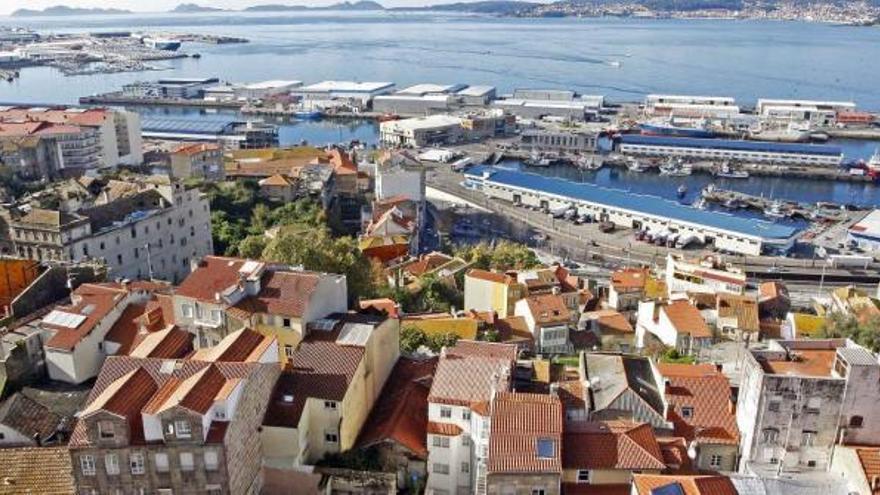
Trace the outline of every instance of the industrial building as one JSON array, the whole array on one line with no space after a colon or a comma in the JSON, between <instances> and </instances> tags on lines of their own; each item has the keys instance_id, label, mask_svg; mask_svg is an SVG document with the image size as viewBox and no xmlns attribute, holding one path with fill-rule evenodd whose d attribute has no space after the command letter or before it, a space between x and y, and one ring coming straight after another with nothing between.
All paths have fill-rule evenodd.
<instances>
[{"instance_id":1,"label":"industrial building","mask_svg":"<svg viewBox=\"0 0 880 495\"><path fill-rule=\"evenodd\" d=\"M491 86L470 86L463 84L451 84L447 85L433 84L418 84L388 95L380 95L373 98L372 106L374 111L404 116L421 116L442 113L446 113L470 106L485 106L495 98L495 88Z\"/></svg>"},{"instance_id":2,"label":"industrial building","mask_svg":"<svg viewBox=\"0 0 880 495\"><path fill-rule=\"evenodd\" d=\"M847 232L847 239L849 243L857 246L860 248L870 252L880 252L880 209L875 209L850 227Z\"/></svg>"},{"instance_id":3,"label":"industrial building","mask_svg":"<svg viewBox=\"0 0 880 495\"><path fill-rule=\"evenodd\" d=\"M365 109L369 108L374 97L390 93L394 90L395 84L391 82L365 82L343 81L325 81L314 84L297 88L291 91L291 95L301 99L305 109L319 109L343 106L348 106L360 109Z\"/></svg>"},{"instance_id":4,"label":"industrial building","mask_svg":"<svg viewBox=\"0 0 880 495\"><path fill-rule=\"evenodd\" d=\"M563 90L544 90L518 89L510 97L496 100L492 103L494 107L521 118L530 119L540 119L546 117L555 117L578 121L592 120L596 118L604 104L604 97L596 95L579 95L573 91Z\"/></svg>"},{"instance_id":5,"label":"industrial building","mask_svg":"<svg viewBox=\"0 0 880 495\"><path fill-rule=\"evenodd\" d=\"M248 149L274 147L278 145L278 130L276 126L257 121L180 119L159 117L145 117L142 122L143 136L147 138L163 139L185 141L217 141L226 149Z\"/></svg>"},{"instance_id":6,"label":"industrial building","mask_svg":"<svg viewBox=\"0 0 880 495\"><path fill-rule=\"evenodd\" d=\"M389 121L380 123L380 142L387 146L410 147L414 148L435 145L441 145L472 141L476 141L509 133L515 126L514 118L496 110L456 115L441 114L423 117Z\"/></svg>"},{"instance_id":7,"label":"industrial building","mask_svg":"<svg viewBox=\"0 0 880 495\"><path fill-rule=\"evenodd\" d=\"M566 153L580 153L596 151L599 136L599 132L576 128L566 128L555 126L546 126L523 129L520 134L520 148L528 151L539 152Z\"/></svg>"},{"instance_id":8,"label":"industrial building","mask_svg":"<svg viewBox=\"0 0 880 495\"><path fill-rule=\"evenodd\" d=\"M637 135L622 135L619 140L619 151L624 154L642 156L671 156L693 158L708 160L733 160L758 163L811 165L838 167L844 158L841 148L834 146L717 139L678 138Z\"/></svg>"},{"instance_id":9,"label":"industrial building","mask_svg":"<svg viewBox=\"0 0 880 495\"><path fill-rule=\"evenodd\" d=\"M723 115L727 116L733 113L739 114L739 108L735 103L735 99L731 97L712 96L674 95L650 94L645 97L644 104L644 113L649 116L666 116L670 115L683 116L689 116L694 113L708 113L712 115L698 115L701 116L716 116Z\"/></svg>"},{"instance_id":10,"label":"industrial building","mask_svg":"<svg viewBox=\"0 0 880 495\"><path fill-rule=\"evenodd\" d=\"M852 111L856 110L856 106L855 102L807 100L777 99L759 99L756 104L755 113L760 114L764 114L767 107L809 107L821 110L831 110L837 112Z\"/></svg>"},{"instance_id":11,"label":"industrial building","mask_svg":"<svg viewBox=\"0 0 880 495\"><path fill-rule=\"evenodd\" d=\"M181 99L200 99L204 97L205 89L217 84L220 80L214 76L209 78L167 78L156 81L143 81L127 84L123 86L123 96L137 98L158 98Z\"/></svg>"},{"instance_id":12,"label":"industrial building","mask_svg":"<svg viewBox=\"0 0 880 495\"><path fill-rule=\"evenodd\" d=\"M548 209L570 206L576 208L577 213L591 215L601 221L608 221L626 228L673 232L685 236L693 236L702 242L724 251L750 255L787 252L794 244L798 229L790 226L722 213L705 211L657 197L633 194L626 191L601 187L593 184L581 183L529 173L490 167L476 167L465 173L468 185L482 191L487 196L508 201L514 204Z\"/></svg>"},{"instance_id":13,"label":"industrial building","mask_svg":"<svg viewBox=\"0 0 880 495\"><path fill-rule=\"evenodd\" d=\"M248 84L222 84L205 88L203 92L203 99L210 101L228 101L241 100L246 101L263 99L270 96L288 93L292 90L302 86L302 81L292 80L272 80Z\"/></svg>"}]
</instances>

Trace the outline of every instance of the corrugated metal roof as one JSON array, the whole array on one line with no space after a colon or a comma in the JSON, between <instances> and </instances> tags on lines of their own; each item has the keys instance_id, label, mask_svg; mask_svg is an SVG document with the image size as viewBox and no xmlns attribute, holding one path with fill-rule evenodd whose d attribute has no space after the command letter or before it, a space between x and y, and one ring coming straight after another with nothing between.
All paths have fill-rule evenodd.
<instances>
[{"instance_id":1,"label":"corrugated metal roof","mask_svg":"<svg viewBox=\"0 0 880 495\"><path fill-rule=\"evenodd\" d=\"M654 146L673 146L704 149L720 149L758 152L808 154L834 156L842 155L842 149L835 146L804 144L719 139L683 138L629 134L621 136L621 143L628 144L636 144Z\"/></svg>"},{"instance_id":2,"label":"corrugated metal roof","mask_svg":"<svg viewBox=\"0 0 880 495\"><path fill-rule=\"evenodd\" d=\"M233 120L208 120L186 119L179 119L148 117L146 116L141 119L142 130L148 132L168 132L187 133L210 134L220 134L236 122Z\"/></svg>"},{"instance_id":3,"label":"corrugated metal roof","mask_svg":"<svg viewBox=\"0 0 880 495\"><path fill-rule=\"evenodd\" d=\"M594 184L574 182L564 179L547 177L537 174L490 167L474 167L465 174L476 179L482 179L483 172L489 172L491 176L487 180L498 184L530 190L598 204L661 218L724 230L748 236L756 236L766 239L788 239L798 232L798 228L757 219L740 217L721 212L702 210L657 197L637 194L617 189L605 188Z\"/></svg>"}]
</instances>

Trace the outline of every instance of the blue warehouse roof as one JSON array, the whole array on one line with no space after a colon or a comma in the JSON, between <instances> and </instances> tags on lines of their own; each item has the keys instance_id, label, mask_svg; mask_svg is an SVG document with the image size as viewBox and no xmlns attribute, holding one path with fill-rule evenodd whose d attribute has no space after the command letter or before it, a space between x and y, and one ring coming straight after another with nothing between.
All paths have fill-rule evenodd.
<instances>
[{"instance_id":1,"label":"blue warehouse roof","mask_svg":"<svg viewBox=\"0 0 880 495\"><path fill-rule=\"evenodd\" d=\"M658 197L632 193L623 190L607 188L587 183L583 183L531 173L491 167L474 167L465 174L473 179L482 179L482 172L488 172L492 175L487 180L495 183L589 202L619 209L623 209L657 217L706 226L750 236L756 236L766 239L789 239L800 230L796 227L750 218L739 217L728 213L702 210Z\"/></svg>"},{"instance_id":2,"label":"blue warehouse roof","mask_svg":"<svg viewBox=\"0 0 880 495\"><path fill-rule=\"evenodd\" d=\"M737 140L715 139L684 138L627 134L620 137L621 144L636 144L654 146L673 146L704 149L723 149L727 150L778 153L813 154L818 155L837 156L842 155L842 149L835 146L788 143Z\"/></svg>"},{"instance_id":3,"label":"blue warehouse roof","mask_svg":"<svg viewBox=\"0 0 880 495\"><path fill-rule=\"evenodd\" d=\"M143 131L150 132L175 133L207 134L214 135L221 134L230 126L236 122L233 120L213 120L191 119L182 119L159 117L152 117L144 116L141 123Z\"/></svg>"}]
</instances>

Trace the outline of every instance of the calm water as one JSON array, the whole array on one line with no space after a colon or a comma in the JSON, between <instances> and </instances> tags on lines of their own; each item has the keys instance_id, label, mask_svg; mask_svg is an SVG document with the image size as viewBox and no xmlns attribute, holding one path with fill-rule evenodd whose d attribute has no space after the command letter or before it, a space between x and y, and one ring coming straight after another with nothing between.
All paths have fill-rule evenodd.
<instances>
[{"instance_id":1,"label":"calm water","mask_svg":"<svg viewBox=\"0 0 880 495\"><path fill-rule=\"evenodd\" d=\"M506 92L517 87L546 87L571 88L583 93L602 94L616 100L636 100L650 92L731 95L749 106L759 97L787 97L856 100L862 107L880 110L880 92L875 89L880 70L880 29L765 21L592 19L515 19L436 13L315 13L154 15L27 19L0 18L0 23L56 32L136 29L221 34L250 38L252 44L219 46L186 45L183 50L200 52L204 57L163 63L168 76L217 76L234 82L283 78L310 81L329 79L387 80L402 85L423 82L491 84ZM26 70L18 82L0 84L0 101L75 102L78 96L117 89L126 82L159 76L147 73L88 76L64 78L51 69ZM618 69L609 64L615 61L623 63Z\"/></svg>"}]
</instances>

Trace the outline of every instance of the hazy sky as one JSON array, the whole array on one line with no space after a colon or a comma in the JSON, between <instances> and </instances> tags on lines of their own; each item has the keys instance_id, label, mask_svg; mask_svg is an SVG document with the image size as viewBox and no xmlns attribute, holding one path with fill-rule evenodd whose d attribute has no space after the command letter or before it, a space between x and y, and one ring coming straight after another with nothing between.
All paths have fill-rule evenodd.
<instances>
[{"instance_id":1,"label":"hazy sky","mask_svg":"<svg viewBox=\"0 0 880 495\"><path fill-rule=\"evenodd\" d=\"M86 7L117 8L135 11L151 11L155 12L168 10L181 3L196 3L200 5L224 8L240 8L257 4L284 4L317 6L337 3L337 0L151 0L147 1L141 0L0 0L0 15L10 13L18 8L39 9L56 5L63 5L79 7ZM423 0L379 0L384 6L411 6L438 3L450 3L456 0L439 0L435 1Z\"/></svg>"}]
</instances>

